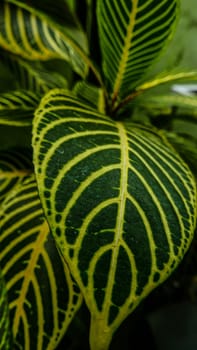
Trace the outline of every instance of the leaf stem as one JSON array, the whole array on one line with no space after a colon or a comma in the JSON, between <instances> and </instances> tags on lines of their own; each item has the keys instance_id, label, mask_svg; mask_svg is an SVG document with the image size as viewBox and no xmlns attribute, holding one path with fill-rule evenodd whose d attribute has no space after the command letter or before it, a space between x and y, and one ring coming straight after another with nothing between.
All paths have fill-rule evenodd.
<instances>
[{"instance_id":1,"label":"leaf stem","mask_svg":"<svg viewBox=\"0 0 197 350\"><path fill-rule=\"evenodd\" d=\"M143 93L143 90L138 90L133 92L121 101L115 106L113 104L112 106L112 114L111 112L112 116L113 116L117 115L118 111L128 104L130 102L135 98L142 93ZM114 109L113 107L114 106Z\"/></svg>"}]
</instances>

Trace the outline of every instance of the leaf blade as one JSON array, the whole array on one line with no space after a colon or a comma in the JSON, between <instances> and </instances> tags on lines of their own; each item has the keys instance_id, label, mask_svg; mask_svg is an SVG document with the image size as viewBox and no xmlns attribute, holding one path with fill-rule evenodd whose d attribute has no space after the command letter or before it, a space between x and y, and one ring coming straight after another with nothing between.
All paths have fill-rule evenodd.
<instances>
[{"instance_id":1,"label":"leaf blade","mask_svg":"<svg viewBox=\"0 0 197 350\"><path fill-rule=\"evenodd\" d=\"M0 316L1 314L0 321L0 348L2 349L9 350L11 347L11 336L10 323L9 312L7 294L6 288L5 286L5 282L0 268Z\"/></svg>"},{"instance_id":2,"label":"leaf blade","mask_svg":"<svg viewBox=\"0 0 197 350\"><path fill-rule=\"evenodd\" d=\"M57 58L65 59L71 63L73 70L83 77L85 77L87 70L87 57L85 54L74 41L59 30L49 19L32 8L27 6L17 6L13 3L6 2L0 5L0 17L1 21L0 44L5 50L18 55L28 60L47 60Z\"/></svg>"},{"instance_id":3,"label":"leaf blade","mask_svg":"<svg viewBox=\"0 0 197 350\"><path fill-rule=\"evenodd\" d=\"M34 175L25 180L23 183L16 186L3 203L0 211L1 219L1 229L0 240L1 244L0 255L8 293L14 343L20 348L31 349L48 349L55 348L66 330L78 308L80 307L82 299L79 291L69 272L68 268L60 257L50 233L49 227L43 215Z\"/></svg>"},{"instance_id":4,"label":"leaf blade","mask_svg":"<svg viewBox=\"0 0 197 350\"><path fill-rule=\"evenodd\" d=\"M196 187L193 177L188 168L175 152L168 145L165 139L152 130L129 123L116 122L92 109L75 97L60 90L54 90L43 99L36 115L34 127L34 160L39 189L44 209L56 240L83 294L92 316L92 321L90 341L93 349L107 349L113 333L121 323L150 291L165 280L177 265L191 242L195 225Z\"/></svg>"},{"instance_id":5,"label":"leaf blade","mask_svg":"<svg viewBox=\"0 0 197 350\"><path fill-rule=\"evenodd\" d=\"M0 94L0 124L4 125L19 126L28 126L32 124L33 115L35 110L39 103L40 96L30 91L22 90L19 90Z\"/></svg>"},{"instance_id":6,"label":"leaf blade","mask_svg":"<svg viewBox=\"0 0 197 350\"><path fill-rule=\"evenodd\" d=\"M151 1L141 2L137 0L129 1L126 3L122 1L118 3L116 1L98 0L97 13L99 28L100 42L103 58L103 69L105 76L112 98L112 105L119 98L125 98L138 84L149 67L158 55L168 39L171 35L174 27L173 23L177 14L177 1L169 1L164 0L159 2L155 1Z\"/></svg>"},{"instance_id":7,"label":"leaf blade","mask_svg":"<svg viewBox=\"0 0 197 350\"><path fill-rule=\"evenodd\" d=\"M29 62L24 60L17 56L3 52L0 53L0 58L4 65L10 72L13 78L16 82L15 84L17 89L32 91L39 95L45 93L49 90L53 88L59 88L57 87L66 88L67 86L67 82L65 78L59 74L54 72L48 71L45 67L41 62Z\"/></svg>"}]
</instances>

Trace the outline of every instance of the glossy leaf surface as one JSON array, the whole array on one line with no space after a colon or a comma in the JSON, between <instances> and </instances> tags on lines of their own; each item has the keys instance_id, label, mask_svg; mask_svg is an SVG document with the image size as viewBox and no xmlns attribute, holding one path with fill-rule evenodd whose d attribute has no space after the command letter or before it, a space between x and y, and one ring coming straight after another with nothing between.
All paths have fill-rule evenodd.
<instances>
[{"instance_id":1,"label":"glossy leaf surface","mask_svg":"<svg viewBox=\"0 0 197 350\"><path fill-rule=\"evenodd\" d=\"M0 218L1 222L0 235L0 257L2 269L4 274L8 293L11 323L14 342L17 349L34 350L47 350L55 349L59 341L64 334L76 311L81 304L82 299L78 289L71 277L68 269L61 259L56 247L48 226L47 222L44 217L39 197L37 191L37 186L33 176L27 179L21 184L15 187L5 199L0 209Z\"/></svg>"},{"instance_id":2,"label":"glossy leaf surface","mask_svg":"<svg viewBox=\"0 0 197 350\"><path fill-rule=\"evenodd\" d=\"M107 349L113 333L125 318L130 314L143 298L168 277L178 264L187 250L192 239L195 224L196 186L192 175L188 168L166 141L155 132L131 123L117 122L91 108L76 98L60 90L53 90L43 99L37 112L34 124L34 160L40 195L44 209L58 245L70 267L71 271L81 290L91 313L92 318L90 340L92 350Z\"/></svg>"},{"instance_id":3,"label":"glossy leaf surface","mask_svg":"<svg viewBox=\"0 0 197 350\"><path fill-rule=\"evenodd\" d=\"M103 70L108 88L112 98L113 104L117 99L124 98L138 85L140 80L144 78L144 74L159 54L171 35L174 27L174 23L177 13L177 0L126 0L98 0L97 14L99 30L100 42L103 60Z\"/></svg>"}]
</instances>

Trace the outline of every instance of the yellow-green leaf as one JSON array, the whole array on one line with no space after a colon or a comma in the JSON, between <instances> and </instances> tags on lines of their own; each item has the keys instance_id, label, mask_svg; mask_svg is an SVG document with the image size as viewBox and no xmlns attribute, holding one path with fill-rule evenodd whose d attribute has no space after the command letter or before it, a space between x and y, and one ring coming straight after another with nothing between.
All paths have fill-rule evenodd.
<instances>
[{"instance_id":1,"label":"yellow-green leaf","mask_svg":"<svg viewBox=\"0 0 197 350\"><path fill-rule=\"evenodd\" d=\"M0 205L10 191L18 184L22 182L28 176L33 172L32 165L32 153L28 150L18 149L12 150L1 151L0 154Z\"/></svg>"},{"instance_id":2,"label":"yellow-green leaf","mask_svg":"<svg viewBox=\"0 0 197 350\"><path fill-rule=\"evenodd\" d=\"M29 6L20 3L17 5L7 2L1 2L0 7L0 46L6 50L28 60L47 60L55 58L59 58L67 60L75 71L83 77L87 74L87 56L79 46L75 42L72 38L67 35L47 16L45 16L40 12Z\"/></svg>"},{"instance_id":3,"label":"yellow-green leaf","mask_svg":"<svg viewBox=\"0 0 197 350\"><path fill-rule=\"evenodd\" d=\"M62 260L58 252L56 247L48 225L43 213L34 176L27 178L22 184L17 185L6 198L0 208L0 259L3 273L5 278L8 294L12 331L15 345L17 349L34 350L48 350L55 349L58 343L62 337L80 305L82 300L79 290L72 278L66 264Z\"/></svg>"},{"instance_id":4,"label":"yellow-green leaf","mask_svg":"<svg viewBox=\"0 0 197 350\"><path fill-rule=\"evenodd\" d=\"M4 125L17 126L27 126L32 124L32 120L33 118L34 112L38 105L40 100L40 96L35 93L31 91L21 90L16 90L18 91L13 91L0 94L0 124Z\"/></svg>"},{"instance_id":5,"label":"yellow-green leaf","mask_svg":"<svg viewBox=\"0 0 197 350\"><path fill-rule=\"evenodd\" d=\"M7 293L3 276L0 268L0 349L5 350L10 350L12 346L11 343L11 335L10 324L9 311L8 304Z\"/></svg>"},{"instance_id":6,"label":"yellow-green leaf","mask_svg":"<svg viewBox=\"0 0 197 350\"><path fill-rule=\"evenodd\" d=\"M99 111L99 112L104 113L106 107L105 104L105 98L103 89L95 86L84 81L79 81L75 86L73 91L77 97L83 100Z\"/></svg>"},{"instance_id":7,"label":"yellow-green leaf","mask_svg":"<svg viewBox=\"0 0 197 350\"><path fill-rule=\"evenodd\" d=\"M143 1L137 0L121 1L113 0L97 0L97 13L100 42L103 60L103 70L107 86L112 98L112 103L115 103L117 99L125 98L144 78L147 70L160 53L162 49L171 36L174 28L174 24L177 14L177 10L178 0L147 0Z\"/></svg>"},{"instance_id":8,"label":"yellow-green leaf","mask_svg":"<svg viewBox=\"0 0 197 350\"><path fill-rule=\"evenodd\" d=\"M83 102L61 90L55 90L47 94L36 113L33 131L34 162L41 200L55 239L81 290L91 314L91 323L90 342L92 350L107 350L113 334L121 323L152 290L166 279L178 265L190 245L194 232L196 208L196 185L190 170L178 155L156 131L135 124L115 121L91 108Z\"/></svg>"},{"instance_id":9,"label":"yellow-green leaf","mask_svg":"<svg viewBox=\"0 0 197 350\"><path fill-rule=\"evenodd\" d=\"M61 75L53 71L46 70L45 64L39 61L31 62L27 61L15 55L9 54L3 51L0 54L0 61L2 61L4 65L9 71L12 75L15 82L16 88L19 89L31 91L39 95L45 93L53 88L67 88L67 80Z\"/></svg>"}]
</instances>

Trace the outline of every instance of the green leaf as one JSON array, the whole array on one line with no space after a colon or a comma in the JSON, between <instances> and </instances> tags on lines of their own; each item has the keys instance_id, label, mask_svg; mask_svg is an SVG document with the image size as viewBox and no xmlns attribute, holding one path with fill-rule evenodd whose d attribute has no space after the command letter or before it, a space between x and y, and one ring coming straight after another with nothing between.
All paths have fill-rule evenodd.
<instances>
[{"instance_id":1,"label":"green leaf","mask_svg":"<svg viewBox=\"0 0 197 350\"><path fill-rule=\"evenodd\" d=\"M48 71L44 65L40 62L33 62L29 63L17 56L8 54L4 52L0 53L0 58L3 62L5 67L9 69L10 72L13 76L15 80L17 88L22 89L30 90L39 95L45 93L49 90L56 87L63 88L67 88L67 82L65 78L59 74L55 72Z\"/></svg>"},{"instance_id":2,"label":"green leaf","mask_svg":"<svg viewBox=\"0 0 197 350\"><path fill-rule=\"evenodd\" d=\"M81 26L74 12L70 10L70 6L66 2L65 0L58 0L54 7L54 0L41 1L39 0L30 0L28 5L27 0L3 0L5 1L22 7L25 9L29 10L33 9L44 15L44 17L48 16L48 19L53 21L56 26L60 29L60 31L64 33L70 37L86 52L88 51L88 48L86 35Z\"/></svg>"},{"instance_id":3,"label":"green leaf","mask_svg":"<svg viewBox=\"0 0 197 350\"><path fill-rule=\"evenodd\" d=\"M159 109L174 107L179 108L183 110L183 108L185 113L186 109L191 115L193 115L194 119L197 119L197 110L196 112L197 104L197 98L195 97L185 96L181 96L173 93L169 94L157 95L153 96L151 95L146 97L139 100L139 104L145 107L150 108L161 108Z\"/></svg>"},{"instance_id":4,"label":"green leaf","mask_svg":"<svg viewBox=\"0 0 197 350\"><path fill-rule=\"evenodd\" d=\"M7 293L3 276L0 268L0 349L5 350L10 350L11 348L11 334L10 327L9 310L8 306Z\"/></svg>"},{"instance_id":5,"label":"green leaf","mask_svg":"<svg viewBox=\"0 0 197 350\"><path fill-rule=\"evenodd\" d=\"M36 113L33 130L34 163L42 204L57 243L70 268L72 273L82 292L91 313L91 324L90 341L92 350L108 349L112 335L121 323L152 290L166 279L177 266L192 241L195 223L196 197L196 184L189 169L174 150L170 148L166 140L153 131L135 124L117 122L96 111L76 98L60 90L54 90L47 94Z\"/></svg>"},{"instance_id":6,"label":"green leaf","mask_svg":"<svg viewBox=\"0 0 197 350\"><path fill-rule=\"evenodd\" d=\"M112 105L119 99L123 99L137 86L150 66L160 53L162 49L172 34L174 28L174 24L177 14L178 0L148 0L144 1L136 0L125 1L121 0L117 2L116 0L98 0L97 15L98 19L100 42L103 60L103 70L107 86L112 98Z\"/></svg>"},{"instance_id":7,"label":"green leaf","mask_svg":"<svg viewBox=\"0 0 197 350\"><path fill-rule=\"evenodd\" d=\"M62 337L80 305L82 300L80 292L72 278L66 264L62 260L55 245L46 220L44 217L40 201L34 176L27 178L22 184L15 187L13 191L7 196L0 209L0 218L1 222L0 235L0 257L2 269L4 274L8 293L10 313L14 342L17 349L33 350L37 349L44 350L55 349L58 343Z\"/></svg>"},{"instance_id":8,"label":"green leaf","mask_svg":"<svg viewBox=\"0 0 197 350\"><path fill-rule=\"evenodd\" d=\"M166 132L168 131L164 132L164 133L166 137L173 146L185 161L190 167L197 181L197 138L193 139L191 135L188 136L184 135L184 136L176 134L172 132Z\"/></svg>"},{"instance_id":9,"label":"green leaf","mask_svg":"<svg viewBox=\"0 0 197 350\"><path fill-rule=\"evenodd\" d=\"M18 184L24 181L24 179L28 176L33 173L32 164L32 156L30 151L21 149L13 149L11 150L1 151L0 154L0 204L1 204L10 191Z\"/></svg>"},{"instance_id":10,"label":"green leaf","mask_svg":"<svg viewBox=\"0 0 197 350\"><path fill-rule=\"evenodd\" d=\"M51 19L35 9L23 4L17 5L6 2L0 4L0 46L6 50L18 55L28 60L47 60L55 58L59 58L67 60L71 65L74 71L83 77L85 76L87 72L88 60L86 55L78 45L74 41L74 40L64 33Z\"/></svg>"},{"instance_id":11,"label":"green leaf","mask_svg":"<svg viewBox=\"0 0 197 350\"><path fill-rule=\"evenodd\" d=\"M190 71L188 72L173 72L166 74L166 72L164 72L161 74L155 77L153 80L149 81L146 82L139 86L138 86L137 90L142 92L161 85L164 84L171 84L178 81L185 81L183 80L190 81L197 80L197 71Z\"/></svg>"},{"instance_id":12,"label":"green leaf","mask_svg":"<svg viewBox=\"0 0 197 350\"><path fill-rule=\"evenodd\" d=\"M23 90L13 91L5 93L0 94L0 124L6 125L17 126L26 126L31 125L35 109L36 109L39 103L40 99L39 95L35 94L34 92Z\"/></svg>"},{"instance_id":13,"label":"green leaf","mask_svg":"<svg viewBox=\"0 0 197 350\"><path fill-rule=\"evenodd\" d=\"M73 90L74 94L79 98L83 100L87 103L91 105L92 107L96 108L99 112L104 113L105 109L105 101L104 92L102 88L99 88L84 81L78 81Z\"/></svg>"}]
</instances>

